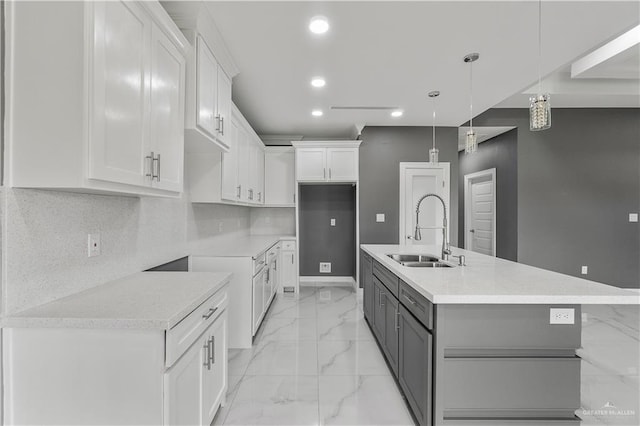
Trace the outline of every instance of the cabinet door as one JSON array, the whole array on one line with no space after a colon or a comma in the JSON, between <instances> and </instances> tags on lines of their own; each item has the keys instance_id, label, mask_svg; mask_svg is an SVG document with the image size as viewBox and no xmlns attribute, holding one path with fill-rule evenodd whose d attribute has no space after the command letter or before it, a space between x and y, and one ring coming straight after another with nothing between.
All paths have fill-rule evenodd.
<instances>
[{"instance_id":1,"label":"cabinet door","mask_svg":"<svg viewBox=\"0 0 640 426\"><path fill-rule=\"evenodd\" d=\"M295 154L293 150L286 152L271 150L267 147L265 155L265 204L270 205L287 205L294 204L295 200Z\"/></svg>"},{"instance_id":2,"label":"cabinet door","mask_svg":"<svg viewBox=\"0 0 640 426\"><path fill-rule=\"evenodd\" d=\"M247 134L248 142L248 162L249 166L248 171L248 199L251 204L257 201L257 192L256 188L257 180L257 164L258 148L254 141L249 134Z\"/></svg>"},{"instance_id":3,"label":"cabinet door","mask_svg":"<svg viewBox=\"0 0 640 426\"><path fill-rule=\"evenodd\" d=\"M260 325L262 319L262 315L264 311L264 283L265 275L264 270L253 278L252 315L252 334L255 335Z\"/></svg>"},{"instance_id":4,"label":"cabinet door","mask_svg":"<svg viewBox=\"0 0 640 426\"><path fill-rule=\"evenodd\" d=\"M257 172L256 187L257 195L255 201L259 204L264 204L264 183L265 161L265 153L263 145L262 147L262 142L258 140L256 143L258 147L257 154L256 164Z\"/></svg>"},{"instance_id":5,"label":"cabinet door","mask_svg":"<svg viewBox=\"0 0 640 426\"><path fill-rule=\"evenodd\" d=\"M164 377L165 387L165 425L188 425L203 424L201 404L202 400L202 381L207 359L206 338L202 337L187 351L179 361L166 372Z\"/></svg>"},{"instance_id":6,"label":"cabinet door","mask_svg":"<svg viewBox=\"0 0 640 426\"><path fill-rule=\"evenodd\" d=\"M295 288L296 282L296 278L295 251L289 250L283 250L281 253L281 261L279 265L280 271L280 283L278 291L282 291L286 287L291 287Z\"/></svg>"},{"instance_id":7,"label":"cabinet door","mask_svg":"<svg viewBox=\"0 0 640 426\"><path fill-rule=\"evenodd\" d=\"M151 147L157 157L155 168L156 179L152 179L152 186L162 189L181 192L183 188L184 140L184 101L185 61L184 57L161 30L154 23L152 33L150 103L151 107Z\"/></svg>"},{"instance_id":8,"label":"cabinet door","mask_svg":"<svg viewBox=\"0 0 640 426\"><path fill-rule=\"evenodd\" d=\"M359 150L356 148L327 148L327 157L328 179L331 181L358 181L358 165L359 161L358 156Z\"/></svg>"},{"instance_id":9,"label":"cabinet door","mask_svg":"<svg viewBox=\"0 0 640 426\"><path fill-rule=\"evenodd\" d=\"M217 79L218 65L216 60L211 51L202 37L198 36L196 42L196 101L196 125L205 133L214 138L218 135L218 125L216 117L217 87Z\"/></svg>"},{"instance_id":10,"label":"cabinet door","mask_svg":"<svg viewBox=\"0 0 640 426\"><path fill-rule=\"evenodd\" d=\"M432 365L432 336L425 327L418 322L404 306L400 306L399 352L398 369L398 379L401 387L420 426L432 424Z\"/></svg>"},{"instance_id":11,"label":"cabinet door","mask_svg":"<svg viewBox=\"0 0 640 426\"><path fill-rule=\"evenodd\" d=\"M151 21L138 3L117 1L115 2L95 2L94 7L94 20L92 78L91 84L92 96L88 178L140 186L146 185L150 182L145 176L148 165L146 158L150 153L148 142L148 116L149 52L151 28Z\"/></svg>"},{"instance_id":12,"label":"cabinet door","mask_svg":"<svg viewBox=\"0 0 640 426\"><path fill-rule=\"evenodd\" d=\"M249 191L250 187L249 178L249 165L250 149L247 131L240 125L237 126L238 138L238 183L240 196L239 200L243 202L249 202Z\"/></svg>"},{"instance_id":13,"label":"cabinet door","mask_svg":"<svg viewBox=\"0 0 640 426\"><path fill-rule=\"evenodd\" d=\"M210 425L217 411L219 406L225 397L227 386L227 338L226 334L227 330L227 314L225 312L213 323L205 333L205 342L208 346L208 354L210 357L206 366L203 370L203 379L202 383L203 391L202 411L203 424Z\"/></svg>"},{"instance_id":14,"label":"cabinet door","mask_svg":"<svg viewBox=\"0 0 640 426\"><path fill-rule=\"evenodd\" d=\"M373 322L373 326L374 332L380 344L384 346L385 324L386 319L385 318L386 311L385 310L385 301L386 289L374 276L373 280L374 286L374 299Z\"/></svg>"},{"instance_id":15,"label":"cabinet door","mask_svg":"<svg viewBox=\"0 0 640 426\"><path fill-rule=\"evenodd\" d=\"M296 148L296 179L299 181L324 181L327 179L326 150L325 148Z\"/></svg>"},{"instance_id":16,"label":"cabinet door","mask_svg":"<svg viewBox=\"0 0 640 426\"><path fill-rule=\"evenodd\" d=\"M361 262L362 267L361 276L363 283L363 309L365 317L371 325L373 318L374 296L372 267L373 265L371 258L363 255Z\"/></svg>"},{"instance_id":17,"label":"cabinet door","mask_svg":"<svg viewBox=\"0 0 640 426\"><path fill-rule=\"evenodd\" d=\"M221 67L218 66L217 77L217 111L216 113L219 117L219 130L217 134L217 139L224 145L228 146L230 142L229 140L231 136L228 130L231 120L232 85L232 81L224 72Z\"/></svg>"},{"instance_id":18,"label":"cabinet door","mask_svg":"<svg viewBox=\"0 0 640 426\"><path fill-rule=\"evenodd\" d=\"M222 153L222 179L221 198L230 201L238 201L240 194L238 186L239 170L238 171L239 161L239 135L237 126L235 122L231 121L227 124L226 130L228 137L229 148L228 152Z\"/></svg>"},{"instance_id":19,"label":"cabinet door","mask_svg":"<svg viewBox=\"0 0 640 426\"><path fill-rule=\"evenodd\" d=\"M384 300L385 322L384 345L383 345L389 364L397 378L398 372L398 340L399 318L399 305L397 300L391 293L385 293Z\"/></svg>"}]
</instances>

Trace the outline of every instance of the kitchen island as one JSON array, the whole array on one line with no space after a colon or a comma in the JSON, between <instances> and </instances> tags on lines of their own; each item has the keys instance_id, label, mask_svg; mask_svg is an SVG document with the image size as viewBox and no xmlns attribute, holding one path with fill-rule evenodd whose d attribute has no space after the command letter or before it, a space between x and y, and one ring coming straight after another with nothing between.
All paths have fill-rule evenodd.
<instances>
[{"instance_id":1,"label":"kitchen island","mask_svg":"<svg viewBox=\"0 0 640 426\"><path fill-rule=\"evenodd\" d=\"M454 254L466 256L466 267L450 261L450 267L429 268L405 266L392 259L388 254L416 254L433 255L441 252L437 246L361 245L361 280L364 290L364 308L365 316L418 423L422 425L513 425L534 424L557 425L578 424L580 419L574 414L580 407L580 359L576 352L581 346L581 304L639 304L638 293L455 248Z\"/></svg>"}]
</instances>

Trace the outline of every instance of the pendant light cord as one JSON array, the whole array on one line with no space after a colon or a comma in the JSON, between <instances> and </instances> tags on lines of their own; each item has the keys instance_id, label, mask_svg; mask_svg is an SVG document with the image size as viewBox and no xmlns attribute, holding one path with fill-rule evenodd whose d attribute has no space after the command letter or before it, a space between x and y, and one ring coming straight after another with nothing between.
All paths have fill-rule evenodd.
<instances>
[{"instance_id":1,"label":"pendant light cord","mask_svg":"<svg viewBox=\"0 0 640 426\"><path fill-rule=\"evenodd\" d=\"M538 5L538 46L539 50L538 61L538 94L542 94L541 85L541 71L542 49L541 23L542 4L542 0L539 0Z\"/></svg>"},{"instance_id":2,"label":"pendant light cord","mask_svg":"<svg viewBox=\"0 0 640 426\"><path fill-rule=\"evenodd\" d=\"M434 100L433 118L432 129L432 136L433 148L434 150L436 146L435 143L435 120L436 116L435 105L435 98Z\"/></svg>"},{"instance_id":3,"label":"pendant light cord","mask_svg":"<svg viewBox=\"0 0 640 426\"><path fill-rule=\"evenodd\" d=\"M470 64L470 131L473 132L473 126L472 122L473 118L473 84L472 73L473 73L472 69L473 65L473 61L471 61Z\"/></svg>"}]
</instances>

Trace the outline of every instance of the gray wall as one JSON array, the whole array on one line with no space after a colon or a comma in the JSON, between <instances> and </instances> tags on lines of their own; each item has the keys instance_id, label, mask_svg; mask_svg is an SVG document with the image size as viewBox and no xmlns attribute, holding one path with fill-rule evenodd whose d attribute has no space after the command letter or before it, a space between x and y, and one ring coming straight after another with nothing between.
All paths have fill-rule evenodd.
<instances>
[{"instance_id":1,"label":"gray wall","mask_svg":"<svg viewBox=\"0 0 640 426\"><path fill-rule=\"evenodd\" d=\"M355 237L356 229L356 191L353 185L300 185L299 201L300 276L350 276L355 277L356 265L355 255L356 247ZM319 262L332 262L332 272L328 274L319 274ZM336 218L336 226L330 226L330 218Z\"/></svg>"},{"instance_id":2,"label":"gray wall","mask_svg":"<svg viewBox=\"0 0 640 426\"><path fill-rule=\"evenodd\" d=\"M640 287L640 224L628 222L628 214L640 211L640 109L569 109L553 108L552 113L552 129L541 132L531 132L528 128L528 109L492 109L474 119L474 124L492 126L517 125L518 199L518 261L543 268L580 277L581 264L589 267L588 279L624 287Z\"/></svg>"},{"instance_id":3,"label":"gray wall","mask_svg":"<svg viewBox=\"0 0 640 426\"><path fill-rule=\"evenodd\" d=\"M464 175L492 168L496 168L496 257L517 261L518 257L518 219L517 210L518 206L517 145L517 130L514 129L480 144L476 153L469 155L463 152L459 152L459 181L458 204L458 227L459 233L458 246L463 248L465 235L464 218L465 205L464 192Z\"/></svg>"},{"instance_id":4,"label":"gray wall","mask_svg":"<svg viewBox=\"0 0 640 426\"><path fill-rule=\"evenodd\" d=\"M428 151L432 144L432 127L374 127L368 126L363 129L359 156L360 166L360 244L398 244L399 237L399 162L425 162L429 160ZM436 140L441 162L449 162L451 177L450 187L451 209L450 239L453 244L458 240L458 228L457 224L458 174L457 128L437 128ZM376 213L384 213L386 221L382 223L376 223Z\"/></svg>"}]
</instances>

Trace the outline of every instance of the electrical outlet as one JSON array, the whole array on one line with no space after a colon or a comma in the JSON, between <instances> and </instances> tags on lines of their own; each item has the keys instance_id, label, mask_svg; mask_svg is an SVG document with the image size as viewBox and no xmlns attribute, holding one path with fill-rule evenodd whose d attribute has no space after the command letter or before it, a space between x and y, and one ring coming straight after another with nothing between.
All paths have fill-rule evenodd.
<instances>
[{"instance_id":1,"label":"electrical outlet","mask_svg":"<svg viewBox=\"0 0 640 426\"><path fill-rule=\"evenodd\" d=\"M101 241L100 234L88 234L88 257L92 257L99 256L101 253Z\"/></svg>"},{"instance_id":2,"label":"electrical outlet","mask_svg":"<svg viewBox=\"0 0 640 426\"><path fill-rule=\"evenodd\" d=\"M638 213L629 213L629 222L638 222Z\"/></svg>"},{"instance_id":3,"label":"electrical outlet","mask_svg":"<svg viewBox=\"0 0 640 426\"><path fill-rule=\"evenodd\" d=\"M582 266L581 269L581 274L586 275L588 274L588 266Z\"/></svg>"},{"instance_id":4,"label":"electrical outlet","mask_svg":"<svg viewBox=\"0 0 640 426\"><path fill-rule=\"evenodd\" d=\"M575 318L575 309L571 308L550 308L550 324L574 324Z\"/></svg>"},{"instance_id":5,"label":"electrical outlet","mask_svg":"<svg viewBox=\"0 0 640 426\"><path fill-rule=\"evenodd\" d=\"M376 222L381 222L379 223L385 222L385 214L378 213L377 215L376 213Z\"/></svg>"},{"instance_id":6,"label":"electrical outlet","mask_svg":"<svg viewBox=\"0 0 640 426\"><path fill-rule=\"evenodd\" d=\"M331 273L331 263L329 262L320 262L319 267L319 272L322 273Z\"/></svg>"},{"instance_id":7,"label":"electrical outlet","mask_svg":"<svg viewBox=\"0 0 640 426\"><path fill-rule=\"evenodd\" d=\"M330 226L335 227L336 225L336 220L335 218L331 218L330 221Z\"/></svg>"}]
</instances>

